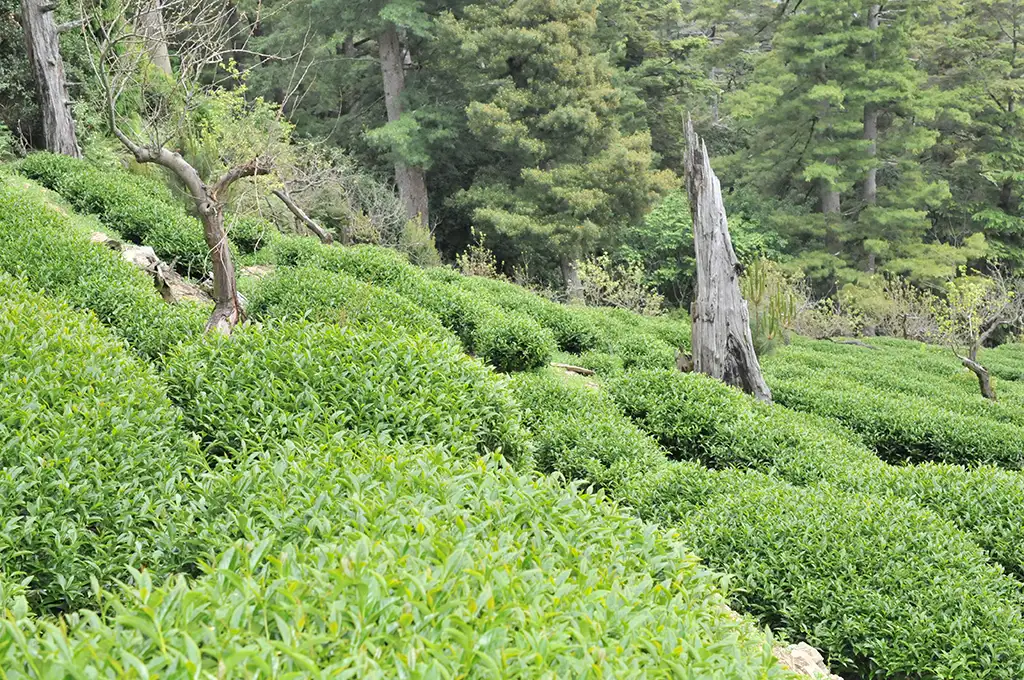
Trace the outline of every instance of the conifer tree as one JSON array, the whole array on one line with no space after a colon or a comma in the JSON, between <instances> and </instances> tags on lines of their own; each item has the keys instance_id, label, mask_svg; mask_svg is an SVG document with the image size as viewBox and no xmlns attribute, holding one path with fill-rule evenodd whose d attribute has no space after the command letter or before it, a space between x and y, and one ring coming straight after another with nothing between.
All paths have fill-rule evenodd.
<instances>
[{"instance_id":1,"label":"conifer tree","mask_svg":"<svg viewBox=\"0 0 1024 680\"><path fill-rule=\"evenodd\" d=\"M912 55L923 4L920 0L898 0L882 5L861 0L808 0L780 21L772 41L772 50L762 60L749 86L731 102L735 113L747 116L753 135L742 175L773 195L806 204L816 215L793 227L795 239L826 250L816 258L820 273L854 279L857 271L874 271L880 259L901 258L920 244L929 224L926 210L947 198L948 189L922 172L920 158L935 143L936 133L923 123L935 115L924 73L916 68Z\"/></svg>"},{"instance_id":2,"label":"conifer tree","mask_svg":"<svg viewBox=\"0 0 1024 680\"><path fill-rule=\"evenodd\" d=\"M597 0L517 0L499 5L487 3L466 7L464 18L450 22L450 35L459 40L464 57L477 63L483 71L482 94L466 108L469 126L477 142L493 152L495 161L478 176L472 187L460 195L461 202L472 207L472 216L479 227L491 227L539 253L552 254L559 260L570 299L581 293L576 267L580 258L590 253L611 227L641 218L657 191L668 186L669 176L654 171L649 132L627 132L620 123L621 98L613 84L613 68L599 51L596 39L598 8Z\"/></svg>"}]
</instances>

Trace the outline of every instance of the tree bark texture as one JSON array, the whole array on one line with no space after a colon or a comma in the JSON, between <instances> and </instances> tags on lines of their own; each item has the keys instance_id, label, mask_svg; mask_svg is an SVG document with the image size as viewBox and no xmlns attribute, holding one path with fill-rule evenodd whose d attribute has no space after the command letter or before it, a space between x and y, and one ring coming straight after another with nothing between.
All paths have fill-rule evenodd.
<instances>
[{"instance_id":1,"label":"tree bark texture","mask_svg":"<svg viewBox=\"0 0 1024 680\"><path fill-rule=\"evenodd\" d=\"M877 168L874 162L877 152L879 108L875 103L865 103L863 118L863 137L868 143L868 154L871 159L871 164L865 175L862 187L862 199L866 206L873 206L877 204ZM868 16L868 29L874 32L878 31L880 23L881 5L873 4L869 7ZM877 50L873 43L867 56L870 66L877 58Z\"/></svg>"},{"instance_id":2,"label":"tree bark texture","mask_svg":"<svg viewBox=\"0 0 1024 680\"><path fill-rule=\"evenodd\" d=\"M996 401L997 397L991 381L991 377L989 371L982 365L972 358L958 355L958 357L963 365L975 374L979 382L979 386L983 397L992 401Z\"/></svg>"},{"instance_id":3,"label":"tree bark texture","mask_svg":"<svg viewBox=\"0 0 1024 680\"><path fill-rule=\"evenodd\" d=\"M747 305L741 294L739 283L740 267L731 243L719 180L712 170L705 145L693 129L692 121L688 121L686 132L685 178L692 212L697 273L696 298L692 306L692 341L694 370L716 378L740 388L762 401L771 402L771 393L763 378L753 346Z\"/></svg>"},{"instance_id":4,"label":"tree bark texture","mask_svg":"<svg viewBox=\"0 0 1024 680\"><path fill-rule=\"evenodd\" d=\"M398 120L403 113L401 99L404 88L404 68L400 37L396 26L389 21L379 37L379 51L383 80L386 109L389 123ZM395 161L395 180L404 206L407 219L420 221L424 227L429 227L429 204L423 169Z\"/></svg>"},{"instance_id":5,"label":"tree bark texture","mask_svg":"<svg viewBox=\"0 0 1024 680\"><path fill-rule=\"evenodd\" d=\"M570 302L580 302L583 298L583 287L580 279L577 260L564 255L560 261L561 270L566 288L567 297Z\"/></svg>"},{"instance_id":6,"label":"tree bark texture","mask_svg":"<svg viewBox=\"0 0 1024 680\"><path fill-rule=\"evenodd\" d=\"M52 152L75 157L81 156L71 113L63 62L60 54L58 29L53 16L54 5L45 0L21 0L21 19L28 57L33 67L39 102L43 117L43 126L46 149Z\"/></svg>"},{"instance_id":7,"label":"tree bark texture","mask_svg":"<svg viewBox=\"0 0 1024 680\"><path fill-rule=\"evenodd\" d=\"M148 53L152 64L168 75L173 75L164 25L160 0L148 0L141 12L139 18L139 26L143 35Z\"/></svg>"}]
</instances>

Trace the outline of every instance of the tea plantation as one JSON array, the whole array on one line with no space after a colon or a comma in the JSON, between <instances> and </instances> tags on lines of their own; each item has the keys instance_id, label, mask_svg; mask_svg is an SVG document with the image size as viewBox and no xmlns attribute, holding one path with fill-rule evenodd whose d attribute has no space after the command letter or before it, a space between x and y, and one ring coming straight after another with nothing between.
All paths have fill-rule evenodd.
<instances>
[{"instance_id":1,"label":"tea plantation","mask_svg":"<svg viewBox=\"0 0 1024 680\"><path fill-rule=\"evenodd\" d=\"M0 178L0 678L200 677L503 678L794 678L771 656L773 643L805 641L823 651L832 670L847 679L1021 679L1024 668L1024 348L1008 344L987 353L1001 399L991 404L948 350L895 340L871 340L868 347L798 339L763 362L777 404L767 406L706 377L675 370L675 350L690 340L686 318L643 317L612 309L560 305L506 282L414 267L396 252L370 246L336 247L277 232L254 220L236 220L229 231L238 259L264 273L240 276L251 320L228 337L202 333L207 311L199 304L166 305L143 273L88 237L97 226L153 248L187 274L205 266L193 219L144 180L40 153ZM549 366L558 359L594 370L582 378Z\"/></svg>"}]
</instances>

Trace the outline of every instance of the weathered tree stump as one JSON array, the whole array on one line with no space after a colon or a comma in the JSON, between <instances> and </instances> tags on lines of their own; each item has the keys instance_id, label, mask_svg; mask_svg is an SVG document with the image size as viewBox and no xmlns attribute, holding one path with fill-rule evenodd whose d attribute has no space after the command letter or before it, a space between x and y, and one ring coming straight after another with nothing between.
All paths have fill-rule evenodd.
<instances>
[{"instance_id":1,"label":"weathered tree stump","mask_svg":"<svg viewBox=\"0 0 1024 680\"><path fill-rule=\"evenodd\" d=\"M719 180L712 170L705 145L693 129L692 121L687 120L687 148L685 159L685 175L693 222L697 276L696 297L691 307L693 363L694 371L708 375L740 388L762 401L771 402L771 393L763 378L753 346L747 305L741 294L739 283L741 269L731 242Z\"/></svg>"}]
</instances>

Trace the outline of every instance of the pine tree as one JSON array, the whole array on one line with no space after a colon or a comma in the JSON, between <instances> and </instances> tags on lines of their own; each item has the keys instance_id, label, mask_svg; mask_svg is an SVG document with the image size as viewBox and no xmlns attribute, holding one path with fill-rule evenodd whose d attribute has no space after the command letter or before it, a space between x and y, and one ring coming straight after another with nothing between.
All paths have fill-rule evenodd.
<instances>
[{"instance_id":1,"label":"pine tree","mask_svg":"<svg viewBox=\"0 0 1024 680\"><path fill-rule=\"evenodd\" d=\"M900 258L920 244L929 225L927 210L949 196L946 187L921 171L920 157L935 144L936 133L922 123L935 115L924 73L916 68L912 55L923 2L919 0L896 0L885 5L859 0L806 0L781 20L772 38L772 50L761 60L748 87L730 100L731 112L746 119L753 138L741 159L733 159L732 175L755 183L763 192L805 205L813 213L785 227L791 240L817 252L810 259L817 275L853 279L859 271L874 271L880 259Z\"/></svg>"},{"instance_id":2,"label":"pine tree","mask_svg":"<svg viewBox=\"0 0 1024 680\"><path fill-rule=\"evenodd\" d=\"M613 226L638 220L670 177L652 170L653 158L649 133L624 131L619 117L623 109L620 94L613 85L614 70L599 50L596 39L598 8L596 0L514 0L506 4L488 3L467 7L463 19L451 22L451 34L459 40L463 54L483 69L483 92L466 109L469 127L478 142L493 153L493 161L459 199L471 208L476 225L491 228L520 242L522 248L557 257L571 298L580 294L576 265Z\"/></svg>"}]
</instances>

